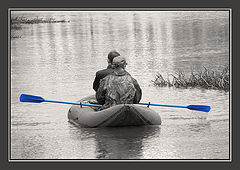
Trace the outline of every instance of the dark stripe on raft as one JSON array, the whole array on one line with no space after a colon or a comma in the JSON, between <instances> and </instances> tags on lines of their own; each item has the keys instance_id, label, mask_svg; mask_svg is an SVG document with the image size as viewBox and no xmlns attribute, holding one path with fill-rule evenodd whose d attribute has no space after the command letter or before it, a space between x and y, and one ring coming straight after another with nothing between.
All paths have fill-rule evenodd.
<instances>
[{"instance_id":1,"label":"dark stripe on raft","mask_svg":"<svg viewBox=\"0 0 240 170\"><path fill-rule=\"evenodd\" d=\"M121 109L114 114L113 114L105 120L99 124L93 127L98 127L105 123L114 117L120 114L124 108L123 106Z\"/></svg>"},{"instance_id":2,"label":"dark stripe on raft","mask_svg":"<svg viewBox=\"0 0 240 170\"><path fill-rule=\"evenodd\" d=\"M117 117L118 116L122 113L123 113L125 109L128 109L128 107L133 110L136 114L134 114L144 122L143 126L144 125L153 125L152 123L143 116L132 106L126 105L128 106L124 105L121 109L114 114L112 115L108 118L99 124L93 127L97 127L101 126L112 119L113 117Z\"/></svg>"},{"instance_id":3,"label":"dark stripe on raft","mask_svg":"<svg viewBox=\"0 0 240 170\"><path fill-rule=\"evenodd\" d=\"M149 125L154 125L152 123L143 116L142 115L142 114L137 111L134 107L131 107L132 109L136 111L137 115L145 122Z\"/></svg>"}]
</instances>

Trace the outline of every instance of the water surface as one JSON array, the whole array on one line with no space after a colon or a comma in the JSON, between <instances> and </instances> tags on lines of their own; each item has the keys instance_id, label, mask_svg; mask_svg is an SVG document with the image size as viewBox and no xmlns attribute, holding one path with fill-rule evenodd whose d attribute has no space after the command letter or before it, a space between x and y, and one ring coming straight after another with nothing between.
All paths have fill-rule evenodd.
<instances>
[{"instance_id":1,"label":"water surface","mask_svg":"<svg viewBox=\"0 0 240 170\"><path fill-rule=\"evenodd\" d=\"M211 11L179 12L175 11L145 12L72 12L35 12L20 12L14 11L11 16L22 16L30 18L36 17L64 19L71 22L60 23L23 24L22 29L11 32L22 37L11 39L11 136L10 147L11 159L159 159L229 159L230 150L229 125L229 93L216 90L163 88L153 86L151 81L159 71L165 78L171 73L182 71L188 73L192 71L200 71L204 67L215 70L220 70L229 64L229 11ZM142 102L149 102L165 104L185 105L196 104L210 105L213 109L208 114L200 112L177 108L151 107L162 117L162 126L114 128L80 128L68 123L67 114L70 105L45 103L37 104L19 102L19 96L23 93L38 95L50 100L76 101L88 95L95 94L92 85L96 71L105 68L107 64L107 53L114 49L127 59L128 64L126 69L139 83L143 91Z\"/></svg>"}]
</instances>

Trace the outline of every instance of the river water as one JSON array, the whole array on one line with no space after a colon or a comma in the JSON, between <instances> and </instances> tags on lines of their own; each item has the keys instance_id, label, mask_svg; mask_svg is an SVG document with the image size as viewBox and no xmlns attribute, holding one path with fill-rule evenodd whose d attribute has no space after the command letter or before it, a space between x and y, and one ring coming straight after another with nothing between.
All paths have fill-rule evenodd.
<instances>
[{"instance_id":1,"label":"river water","mask_svg":"<svg viewBox=\"0 0 240 170\"><path fill-rule=\"evenodd\" d=\"M150 11L146 12L134 11L117 11L113 12L99 11L84 12L76 11L35 11L31 12L17 11L12 11L12 17L23 16L29 18L40 17L48 19L52 17L58 20L64 19L71 22L59 23L23 24L21 29L12 31L12 35L21 37L11 39L11 94L10 137L9 141L10 159L15 160L92 160L98 159L113 160L224 160L230 159L231 148L230 127L229 92L216 90L192 89L180 89L164 87L155 87L152 83L157 72L161 73L165 78L168 74L180 71L188 72L201 70L205 67L214 70L220 70L229 63L229 11ZM107 53L114 49L127 59L128 64L126 69L139 83L143 91L142 102L149 102L165 104L184 105L197 104L210 105L213 109L208 113L179 108L151 107L162 117L162 125L158 126L111 128L79 128L68 122L67 115L70 105L47 103L36 104L32 103L20 103L19 96L23 93L41 96L46 99L68 101L74 102L88 95L95 94L92 85L96 71L107 67Z\"/></svg>"}]
</instances>

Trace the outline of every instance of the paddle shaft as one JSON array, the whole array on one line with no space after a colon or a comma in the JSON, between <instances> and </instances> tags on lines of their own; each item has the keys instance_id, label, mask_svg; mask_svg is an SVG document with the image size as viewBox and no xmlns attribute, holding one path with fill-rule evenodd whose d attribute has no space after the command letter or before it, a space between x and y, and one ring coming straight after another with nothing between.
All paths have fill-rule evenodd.
<instances>
[{"instance_id":1,"label":"paddle shaft","mask_svg":"<svg viewBox=\"0 0 240 170\"><path fill-rule=\"evenodd\" d=\"M162 104L148 103L139 103L137 104L145 105L158 106L171 107L185 108L187 108L187 106L177 105L172 105Z\"/></svg>"},{"instance_id":2,"label":"paddle shaft","mask_svg":"<svg viewBox=\"0 0 240 170\"><path fill-rule=\"evenodd\" d=\"M150 103L139 103L137 104L143 105L147 105L149 108L150 104L152 106L160 106L167 107L182 108L186 108L190 110L194 110L208 112L210 111L210 107L209 106L197 105L190 105L186 106L180 105L174 105L160 104L152 103L148 102ZM60 101L50 100L46 100L44 99L45 102L52 102L56 103L71 104L78 105L87 106L100 107L103 105L90 104L82 103L78 102L80 103L72 102Z\"/></svg>"},{"instance_id":3,"label":"paddle shaft","mask_svg":"<svg viewBox=\"0 0 240 170\"><path fill-rule=\"evenodd\" d=\"M162 104L148 103L137 103L143 105L159 106L172 107L187 108L187 106L177 105L170 105ZM43 101L48 102L61 103L66 104L81 105L80 103L72 102L61 101L51 100L46 100L46 99ZM87 104L82 103L82 105L90 106L94 106L99 107L102 105Z\"/></svg>"},{"instance_id":4,"label":"paddle shaft","mask_svg":"<svg viewBox=\"0 0 240 170\"><path fill-rule=\"evenodd\" d=\"M159 106L172 107L187 108L187 106L175 105L158 104L152 103L137 103L143 105ZM51 100L46 100L46 99L43 101L48 102L61 103L66 104L81 105L80 103L72 102L61 101ZM102 105L87 104L82 103L82 105L90 106L94 106L99 107Z\"/></svg>"},{"instance_id":5,"label":"paddle shaft","mask_svg":"<svg viewBox=\"0 0 240 170\"><path fill-rule=\"evenodd\" d=\"M58 103L69 104L78 105L89 106L100 107L101 105L90 104L82 103L78 102L80 103L72 102L60 101L52 100L48 100L44 99L44 102L51 102Z\"/></svg>"}]
</instances>

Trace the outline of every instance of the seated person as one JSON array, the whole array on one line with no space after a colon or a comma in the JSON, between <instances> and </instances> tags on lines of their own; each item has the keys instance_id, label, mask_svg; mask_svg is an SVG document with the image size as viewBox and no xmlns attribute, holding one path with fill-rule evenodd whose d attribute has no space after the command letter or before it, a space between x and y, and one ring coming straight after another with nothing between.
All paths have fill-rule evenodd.
<instances>
[{"instance_id":1,"label":"seated person","mask_svg":"<svg viewBox=\"0 0 240 170\"><path fill-rule=\"evenodd\" d=\"M96 93L96 98L99 104L103 105L100 109L100 110L108 108L114 105L121 104L135 104L139 103L141 99L142 93L141 89L138 83L125 69L127 64L125 58L120 56L114 58L112 63L113 73L109 75L102 79L101 79L99 87Z\"/></svg>"},{"instance_id":2,"label":"seated person","mask_svg":"<svg viewBox=\"0 0 240 170\"><path fill-rule=\"evenodd\" d=\"M113 72L112 67L112 62L115 57L120 56L120 54L116 51L111 51L108 55L108 67L105 69L101 70L97 72L96 71L96 75L93 83L93 88L96 92L98 90L99 84L101 79L102 79Z\"/></svg>"}]
</instances>

